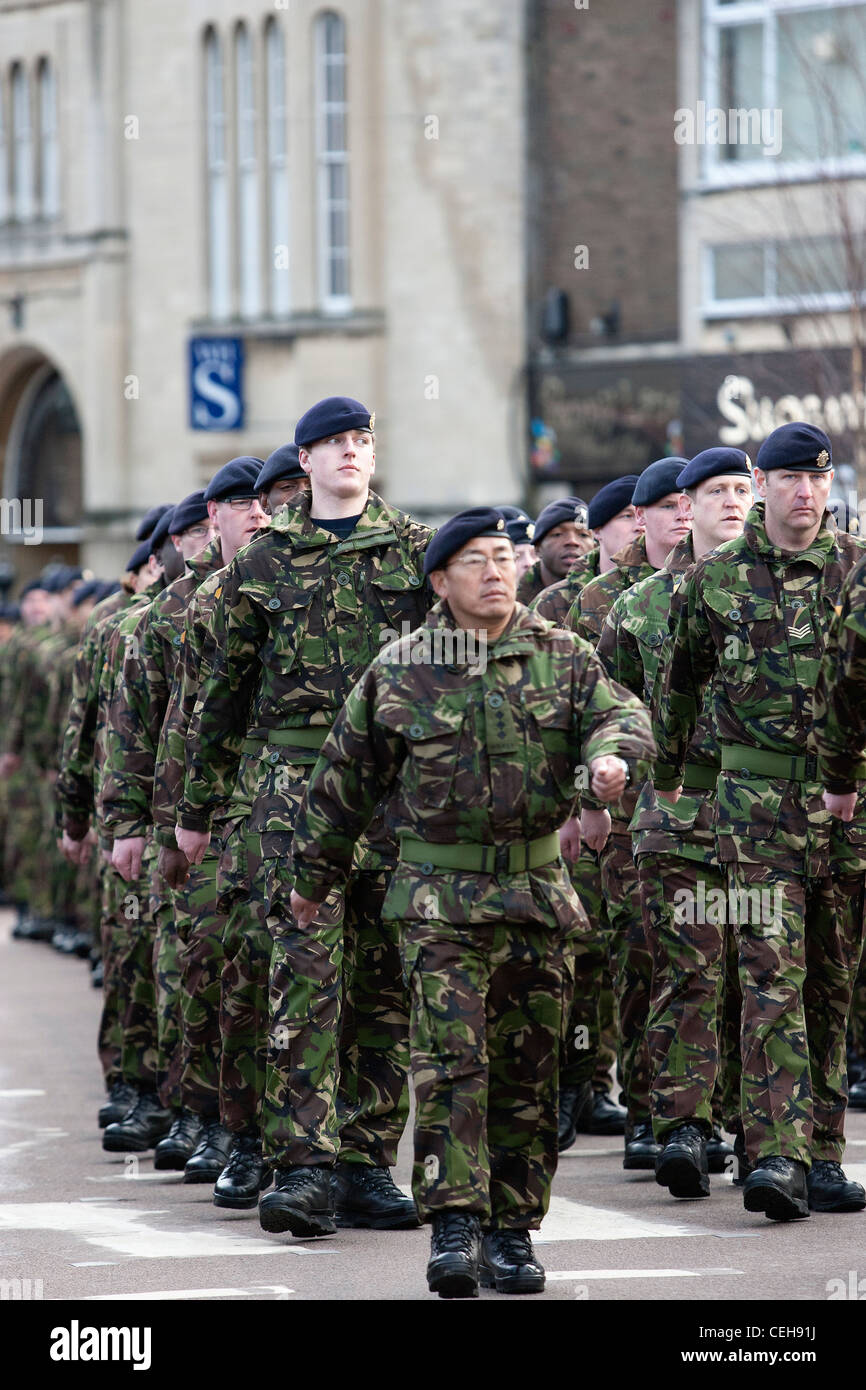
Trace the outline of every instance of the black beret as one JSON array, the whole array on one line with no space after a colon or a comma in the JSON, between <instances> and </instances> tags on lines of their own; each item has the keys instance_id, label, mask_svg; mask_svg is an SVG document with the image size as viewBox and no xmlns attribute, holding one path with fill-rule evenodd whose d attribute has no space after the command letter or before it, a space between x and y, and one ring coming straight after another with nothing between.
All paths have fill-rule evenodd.
<instances>
[{"instance_id":1,"label":"black beret","mask_svg":"<svg viewBox=\"0 0 866 1390\"><path fill-rule=\"evenodd\" d=\"M204 501L218 501L230 498L251 498L257 495L256 483L265 461L252 456L240 456L231 460L217 472L204 492Z\"/></svg>"},{"instance_id":2,"label":"black beret","mask_svg":"<svg viewBox=\"0 0 866 1390\"><path fill-rule=\"evenodd\" d=\"M159 519L148 541L149 552L155 554L170 534L171 524L174 508L170 507Z\"/></svg>"},{"instance_id":3,"label":"black beret","mask_svg":"<svg viewBox=\"0 0 866 1390\"><path fill-rule=\"evenodd\" d=\"M88 600L93 599L96 601L103 587L104 581L94 578L80 585L75 591L72 597L72 606L77 607Z\"/></svg>"},{"instance_id":4,"label":"black beret","mask_svg":"<svg viewBox=\"0 0 866 1390\"><path fill-rule=\"evenodd\" d=\"M505 520L498 509L489 507L477 507L465 510L457 514L440 527L428 544L425 555L424 572L426 577L434 570L442 568L451 557L469 541L481 536L497 536L507 539Z\"/></svg>"},{"instance_id":5,"label":"black beret","mask_svg":"<svg viewBox=\"0 0 866 1390\"><path fill-rule=\"evenodd\" d=\"M300 478L308 476L300 465L298 444L286 443L272 452L266 460L256 481L256 491L260 492L269 489L277 480Z\"/></svg>"},{"instance_id":6,"label":"black beret","mask_svg":"<svg viewBox=\"0 0 866 1390\"><path fill-rule=\"evenodd\" d=\"M82 569L62 564L58 564L50 567L43 572L42 583L41 587L48 593L56 594L83 578Z\"/></svg>"},{"instance_id":7,"label":"black beret","mask_svg":"<svg viewBox=\"0 0 866 1390\"><path fill-rule=\"evenodd\" d=\"M45 583L41 577L36 577L23 586L19 595L19 599L34 591L41 591L46 592Z\"/></svg>"},{"instance_id":8,"label":"black beret","mask_svg":"<svg viewBox=\"0 0 866 1390\"><path fill-rule=\"evenodd\" d=\"M534 535L534 542L536 546L550 530L563 523L570 522L583 527L587 526L587 503L580 498L573 495L555 500L544 507L535 522Z\"/></svg>"},{"instance_id":9,"label":"black beret","mask_svg":"<svg viewBox=\"0 0 866 1390\"><path fill-rule=\"evenodd\" d=\"M597 529L605 525L631 504L635 486L638 481L638 475L625 475L604 485L595 495L588 505L587 523L590 529Z\"/></svg>"},{"instance_id":10,"label":"black beret","mask_svg":"<svg viewBox=\"0 0 866 1390\"><path fill-rule=\"evenodd\" d=\"M163 515L172 509L171 504L160 504L150 509L141 521L135 533L136 542L149 539L155 526Z\"/></svg>"},{"instance_id":11,"label":"black beret","mask_svg":"<svg viewBox=\"0 0 866 1390\"><path fill-rule=\"evenodd\" d=\"M20 621L21 614L18 602L5 602L0 605L0 620L14 623Z\"/></svg>"},{"instance_id":12,"label":"black beret","mask_svg":"<svg viewBox=\"0 0 866 1390\"><path fill-rule=\"evenodd\" d=\"M687 460L680 457L671 457L658 460L650 464L640 475L631 500L635 506L646 506L655 504L668 495L683 490L677 483L678 476L686 466Z\"/></svg>"},{"instance_id":13,"label":"black beret","mask_svg":"<svg viewBox=\"0 0 866 1390\"><path fill-rule=\"evenodd\" d=\"M825 473L832 468L832 450L830 440L822 430L804 422L793 422L781 426L774 430L763 443L757 454L756 465L764 472L779 469Z\"/></svg>"},{"instance_id":14,"label":"black beret","mask_svg":"<svg viewBox=\"0 0 866 1390\"><path fill-rule=\"evenodd\" d=\"M501 505L497 508L506 521L506 531L514 546L532 544L534 540L535 524L525 511L520 508L510 505Z\"/></svg>"},{"instance_id":15,"label":"black beret","mask_svg":"<svg viewBox=\"0 0 866 1390\"><path fill-rule=\"evenodd\" d=\"M318 402L302 415L296 426L294 437L295 445L306 446L336 433L356 429L374 430L375 416L362 403L349 397L332 396Z\"/></svg>"},{"instance_id":16,"label":"black beret","mask_svg":"<svg viewBox=\"0 0 866 1390\"><path fill-rule=\"evenodd\" d=\"M725 475L743 475L751 478L752 467L749 457L743 450L727 447L712 447L701 452L688 462L677 478L677 486L681 489L692 488L708 478Z\"/></svg>"},{"instance_id":17,"label":"black beret","mask_svg":"<svg viewBox=\"0 0 866 1390\"><path fill-rule=\"evenodd\" d=\"M100 585L100 589L97 596L97 602L101 602L108 597L120 591L121 586L117 580L103 580Z\"/></svg>"},{"instance_id":18,"label":"black beret","mask_svg":"<svg viewBox=\"0 0 866 1390\"><path fill-rule=\"evenodd\" d=\"M204 491L200 489L185 498L172 509L169 525L169 535L179 535L187 528L208 519L207 504L204 499Z\"/></svg>"},{"instance_id":19,"label":"black beret","mask_svg":"<svg viewBox=\"0 0 866 1390\"><path fill-rule=\"evenodd\" d=\"M150 542L150 538L147 538L137 546L125 567L127 572L136 572L142 568L147 562L151 553Z\"/></svg>"}]
</instances>

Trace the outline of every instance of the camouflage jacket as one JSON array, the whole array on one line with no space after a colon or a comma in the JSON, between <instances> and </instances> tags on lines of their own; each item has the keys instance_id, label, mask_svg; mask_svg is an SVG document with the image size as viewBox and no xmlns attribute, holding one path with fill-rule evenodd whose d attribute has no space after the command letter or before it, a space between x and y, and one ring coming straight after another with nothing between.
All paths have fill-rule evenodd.
<instances>
[{"instance_id":1,"label":"camouflage jacket","mask_svg":"<svg viewBox=\"0 0 866 1390\"><path fill-rule=\"evenodd\" d=\"M121 669L107 712L100 796L100 816L107 833L114 839L145 835L151 824L155 761L162 727L179 658L185 615L190 599L204 578L223 567L219 542L216 538L201 554L188 562L186 572L162 591L137 615L131 630L127 630Z\"/></svg>"},{"instance_id":2,"label":"camouflage jacket","mask_svg":"<svg viewBox=\"0 0 866 1390\"><path fill-rule=\"evenodd\" d=\"M614 568L602 574L582 587L566 619L565 626L575 631L586 640L595 645L599 639L605 619L616 598L631 586L655 572L647 557L644 533L613 556Z\"/></svg>"},{"instance_id":3,"label":"camouflage jacket","mask_svg":"<svg viewBox=\"0 0 866 1390\"><path fill-rule=\"evenodd\" d=\"M230 801L235 815L248 817L249 832L291 832L300 791L324 738L349 692L383 644L416 627L430 606L422 559L431 531L371 494L353 533L343 541L310 520L310 498L277 513L268 529L255 537L224 570L205 634L204 660L211 673L202 683L190 724L186 752L187 774L177 820L185 828L207 832L218 808Z\"/></svg>"},{"instance_id":4,"label":"camouflage jacket","mask_svg":"<svg viewBox=\"0 0 866 1390\"><path fill-rule=\"evenodd\" d=\"M823 525L811 547L795 553L778 550L768 539L764 524L764 503L756 503L748 515L743 535L703 557L690 571L673 597L671 619L673 639L665 678L657 687L653 710L659 754L654 773L655 787L665 790L680 786L690 745L710 681L713 721L720 745L722 769L717 784L717 841L720 860L765 863L816 876L828 873L831 862L866 866L866 836L862 814L839 834L823 804L811 734L813 694L834 609L846 576L865 552L861 540Z\"/></svg>"},{"instance_id":5,"label":"camouflage jacket","mask_svg":"<svg viewBox=\"0 0 866 1390\"><path fill-rule=\"evenodd\" d=\"M323 748L298 819L293 848L296 887L305 896L321 902L331 885L349 871L353 846L380 798L389 797L388 816L396 835L429 846L499 846L527 842L559 831L574 802L577 770L598 756L614 753L632 760L642 772L653 750L648 716L637 699L609 681L595 657L573 638L518 604L512 622L476 666L433 659L427 664L408 662L396 644L385 649L372 663L350 695ZM549 898L566 908L550 924L562 926L580 910L561 858L530 873L446 871L436 875L402 861L392 881L386 911L390 917L438 916L448 921L544 920ZM447 606L436 605L421 631L436 634L456 631Z\"/></svg>"},{"instance_id":6,"label":"camouflage jacket","mask_svg":"<svg viewBox=\"0 0 866 1390\"><path fill-rule=\"evenodd\" d=\"M580 558L565 578L543 590L528 606L549 621L560 627L566 626L568 614L583 588L599 575L600 551L596 548Z\"/></svg>"},{"instance_id":7,"label":"camouflage jacket","mask_svg":"<svg viewBox=\"0 0 866 1390\"><path fill-rule=\"evenodd\" d=\"M850 793L866 780L866 558L848 576L842 591L840 604L832 624L814 698L814 741L819 757L818 778L829 792L841 794Z\"/></svg>"},{"instance_id":8,"label":"camouflage jacket","mask_svg":"<svg viewBox=\"0 0 866 1390\"><path fill-rule=\"evenodd\" d=\"M537 559L524 573L518 583L517 592L518 601L523 604L528 605L543 592L548 586L542 576L541 565L541 560Z\"/></svg>"},{"instance_id":9,"label":"camouflage jacket","mask_svg":"<svg viewBox=\"0 0 866 1390\"><path fill-rule=\"evenodd\" d=\"M45 760L47 731L45 725L49 687L49 672L53 654L58 648L58 631L47 625L19 629L6 649L7 678L4 682L4 715L0 739L0 751L14 754L28 761L40 763Z\"/></svg>"},{"instance_id":10,"label":"camouflage jacket","mask_svg":"<svg viewBox=\"0 0 866 1390\"><path fill-rule=\"evenodd\" d=\"M606 618L596 651L609 675L641 698L647 707L651 706L655 686L666 667L670 650L669 618L672 596L688 568L695 562L691 534L672 550L663 568L634 585L618 597ZM635 854L647 852L668 853L712 864L716 862L715 837L713 829L714 785L719 763L719 749L712 727L711 712L706 702L690 746L686 774L686 787L693 787L697 781L706 786L682 795L675 805L657 796L651 777L640 787L630 825Z\"/></svg>"}]
</instances>

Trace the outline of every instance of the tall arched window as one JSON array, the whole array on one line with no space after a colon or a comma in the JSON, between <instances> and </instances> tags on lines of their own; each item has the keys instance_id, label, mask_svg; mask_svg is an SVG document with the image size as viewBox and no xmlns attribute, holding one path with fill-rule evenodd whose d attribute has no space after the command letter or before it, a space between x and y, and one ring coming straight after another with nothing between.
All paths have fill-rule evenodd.
<instances>
[{"instance_id":1,"label":"tall arched window","mask_svg":"<svg viewBox=\"0 0 866 1390\"><path fill-rule=\"evenodd\" d=\"M320 304L325 313L345 313L350 309L349 188L346 28L343 18L333 11L325 11L315 21L316 135L317 165L317 231Z\"/></svg>"},{"instance_id":2,"label":"tall arched window","mask_svg":"<svg viewBox=\"0 0 866 1390\"><path fill-rule=\"evenodd\" d=\"M13 215L18 221L28 221L33 217L34 207L33 193L34 185L34 172L32 126L30 104L30 85L28 76L21 63L16 63L12 69L11 89L12 93L12 110L13 174L12 193Z\"/></svg>"},{"instance_id":3,"label":"tall arched window","mask_svg":"<svg viewBox=\"0 0 866 1390\"><path fill-rule=\"evenodd\" d=\"M6 130L6 99L5 82L0 74L0 224L4 223L10 218L9 179L9 167L8 162L9 154Z\"/></svg>"},{"instance_id":4,"label":"tall arched window","mask_svg":"<svg viewBox=\"0 0 866 1390\"><path fill-rule=\"evenodd\" d=\"M228 318L230 313L230 262L229 215L224 68L221 40L213 29L208 29L205 39L205 95L208 252L208 295L210 316L217 320Z\"/></svg>"},{"instance_id":5,"label":"tall arched window","mask_svg":"<svg viewBox=\"0 0 866 1390\"><path fill-rule=\"evenodd\" d=\"M42 58L37 69L37 80L39 115L39 211L42 218L53 219L60 214L60 181L58 139L57 96L55 75L49 59Z\"/></svg>"},{"instance_id":6,"label":"tall arched window","mask_svg":"<svg viewBox=\"0 0 866 1390\"><path fill-rule=\"evenodd\" d=\"M272 16L266 23L265 36L267 80L268 245L270 260L269 306L273 317L286 317L290 311L289 230L289 194L288 177L285 43L282 27Z\"/></svg>"},{"instance_id":7,"label":"tall arched window","mask_svg":"<svg viewBox=\"0 0 866 1390\"><path fill-rule=\"evenodd\" d=\"M261 239L257 150L256 145L256 93L251 39L247 27L239 23L235 33L237 163L239 296L241 317L253 318L261 314Z\"/></svg>"}]
</instances>

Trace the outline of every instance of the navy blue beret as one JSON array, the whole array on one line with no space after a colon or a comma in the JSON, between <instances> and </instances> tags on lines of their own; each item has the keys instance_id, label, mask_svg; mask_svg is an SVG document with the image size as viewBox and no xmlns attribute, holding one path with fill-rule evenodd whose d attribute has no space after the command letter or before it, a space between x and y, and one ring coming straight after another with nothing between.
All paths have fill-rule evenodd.
<instances>
[{"instance_id":1,"label":"navy blue beret","mask_svg":"<svg viewBox=\"0 0 866 1390\"><path fill-rule=\"evenodd\" d=\"M257 495L257 480L264 466L264 460L251 456L240 456L231 460L217 472L204 492L204 501L218 501L230 498L251 498Z\"/></svg>"},{"instance_id":2,"label":"navy blue beret","mask_svg":"<svg viewBox=\"0 0 866 1390\"><path fill-rule=\"evenodd\" d=\"M60 564L51 567L43 572L41 587L47 592L56 594L83 578L83 571L79 568Z\"/></svg>"},{"instance_id":3,"label":"navy blue beret","mask_svg":"<svg viewBox=\"0 0 866 1390\"><path fill-rule=\"evenodd\" d=\"M151 551L150 538L147 538L137 546L126 565L126 571L136 572L142 568L148 561Z\"/></svg>"},{"instance_id":4,"label":"navy blue beret","mask_svg":"<svg viewBox=\"0 0 866 1390\"><path fill-rule=\"evenodd\" d=\"M295 445L307 446L336 433L356 429L374 430L375 416L362 403L352 398L341 396L332 396L319 401L302 415L296 426L294 437Z\"/></svg>"},{"instance_id":5,"label":"navy blue beret","mask_svg":"<svg viewBox=\"0 0 866 1390\"><path fill-rule=\"evenodd\" d=\"M87 600L92 599L96 600L100 593L103 587L104 581L95 578L81 584L75 591L72 597L72 607L78 607Z\"/></svg>"},{"instance_id":6,"label":"navy blue beret","mask_svg":"<svg viewBox=\"0 0 866 1390\"><path fill-rule=\"evenodd\" d=\"M755 465L765 472L780 469L824 473L830 471L832 464L832 450L830 440L822 430L804 422L792 422L779 427L772 432L760 447Z\"/></svg>"},{"instance_id":7,"label":"navy blue beret","mask_svg":"<svg viewBox=\"0 0 866 1390\"><path fill-rule=\"evenodd\" d=\"M270 488L272 484L279 480L300 478L308 476L300 465L298 444L286 443L271 453L265 462L256 482L256 491L261 492Z\"/></svg>"},{"instance_id":8,"label":"navy blue beret","mask_svg":"<svg viewBox=\"0 0 866 1390\"><path fill-rule=\"evenodd\" d=\"M155 554L170 534L172 519L174 508L172 507L160 517L148 541L149 552Z\"/></svg>"},{"instance_id":9,"label":"navy blue beret","mask_svg":"<svg viewBox=\"0 0 866 1390\"><path fill-rule=\"evenodd\" d=\"M163 515L172 509L171 504L161 504L151 508L141 521L135 533L136 542L149 539L155 526Z\"/></svg>"},{"instance_id":10,"label":"navy blue beret","mask_svg":"<svg viewBox=\"0 0 866 1390\"><path fill-rule=\"evenodd\" d=\"M555 500L544 507L535 522L534 541L536 546L550 530L563 523L570 522L583 527L587 526L587 503L580 498L573 495Z\"/></svg>"},{"instance_id":11,"label":"navy blue beret","mask_svg":"<svg viewBox=\"0 0 866 1390\"><path fill-rule=\"evenodd\" d=\"M708 478L725 475L743 475L751 478L751 462L748 455L741 450L727 447L714 447L702 451L689 461L676 480L679 489L692 488Z\"/></svg>"},{"instance_id":12,"label":"navy blue beret","mask_svg":"<svg viewBox=\"0 0 866 1390\"><path fill-rule=\"evenodd\" d=\"M520 508L510 505L501 505L497 508L506 521L506 531L514 546L532 544L534 540L535 524L525 511Z\"/></svg>"},{"instance_id":13,"label":"navy blue beret","mask_svg":"<svg viewBox=\"0 0 866 1390\"><path fill-rule=\"evenodd\" d=\"M169 526L169 535L179 535L187 528L208 519L207 503L204 498L204 491L201 489L189 495L176 505L172 511Z\"/></svg>"},{"instance_id":14,"label":"navy blue beret","mask_svg":"<svg viewBox=\"0 0 866 1390\"><path fill-rule=\"evenodd\" d=\"M105 580L101 582L99 591L96 597L96 602L101 602L108 597L120 591L121 585L115 580Z\"/></svg>"},{"instance_id":15,"label":"navy blue beret","mask_svg":"<svg viewBox=\"0 0 866 1390\"><path fill-rule=\"evenodd\" d=\"M44 580L40 577L36 577L23 586L18 597L22 598L29 593L36 591L46 591Z\"/></svg>"},{"instance_id":16,"label":"navy blue beret","mask_svg":"<svg viewBox=\"0 0 866 1390\"><path fill-rule=\"evenodd\" d=\"M0 620L2 620L13 623L20 621L21 616L20 607L17 602L5 602L0 605Z\"/></svg>"},{"instance_id":17,"label":"navy blue beret","mask_svg":"<svg viewBox=\"0 0 866 1390\"><path fill-rule=\"evenodd\" d=\"M635 506L646 506L655 504L668 495L682 490L677 481L679 475L686 466L687 460L680 457L671 457L658 460L650 464L640 475L631 500Z\"/></svg>"},{"instance_id":18,"label":"navy blue beret","mask_svg":"<svg viewBox=\"0 0 866 1390\"><path fill-rule=\"evenodd\" d=\"M498 509L489 507L477 507L465 510L457 514L440 527L428 544L425 555L424 572L426 577L434 570L442 568L452 556L469 541L481 536L497 536L507 540L505 520Z\"/></svg>"},{"instance_id":19,"label":"navy blue beret","mask_svg":"<svg viewBox=\"0 0 866 1390\"><path fill-rule=\"evenodd\" d=\"M590 529L597 529L605 525L631 504L635 486L638 481L638 475L625 475L606 484L598 491L590 502L588 508L587 523Z\"/></svg>"}]
</instances>

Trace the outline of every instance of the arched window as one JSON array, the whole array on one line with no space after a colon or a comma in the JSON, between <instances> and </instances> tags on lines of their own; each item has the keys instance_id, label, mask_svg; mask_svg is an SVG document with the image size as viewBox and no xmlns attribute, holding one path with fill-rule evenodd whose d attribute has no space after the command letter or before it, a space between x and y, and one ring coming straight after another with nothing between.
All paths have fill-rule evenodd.
<instances>
[{"instance_id":1,"label":"arched window","mask_svg":"<svg viewBox=\"0 0 866 1390\"><path fill-rule=\"evenodd\" d=\"M221 40L213 29L208 29L205 39L205 101L206 149L209 313L214 320L227 319L230 313L230 263L229 218L224 69Z\"/></svg>"},{"instance_id":2,"label":"arched window","mask_svg":"<svg viewBox=\"0 0 866 1390\"><path fill-rule=\"evenodd\" d=\"M247 27L239 23L235 33L237 166L239 291L240 311L242 318L255 318L261 313L261 266L260 261L261 241L257 150L256 145L256 93L251 39Z\"/></svg>"},{"instance_id":3,"label":"arched window","mask_svg":"<svg viewBox=\"0 0 866 1390\"><path fill-rule=\"evenodd\" d=\"M343 18L332 10L319 14L315 23L315 81L317 176L317 231L320 304L325 313L345 313L351 308L349 234L349 187L346 28Z\"/></svg>"},{"instance_id":4,"label":"arched window","mask_svg":"<svg viewBox=\"0 0 866 1390\"><path fill-rule=\"evenodd\" d=\"M42 58L37 69L37 81L39 116L39 211L42 218L55 219L60 213L60 181L58 139L57 96L55 76L49 58Z\"/></svg>"},{"instance_id":5,"label":"arched window","mask_svg":"<svg viewBox=\"0 0 866 1390\"><path fill-rule=\"evenodd\" d=\"M12 91L13 188L12 200L14 217L19 221L28 221L33 217L34 207L33 197L34 177L32 130L30 103L30 85L28 76L21 63L16 63L12 69L11 87Z\"/></svg>"},{"instance_id":6,"label":"arched window","mask_svg":"<svg viewBox=\"0 0 866 1390\"><path fill-rule=\"evenodd\" d=\"M290 311L289 230L289 194L288 177L285 44L282 26L271 16L265 26L267 113L268 216L268 238L270 265L269 307L273 317L286 317Z\"/></svg>"}]
</instances>

